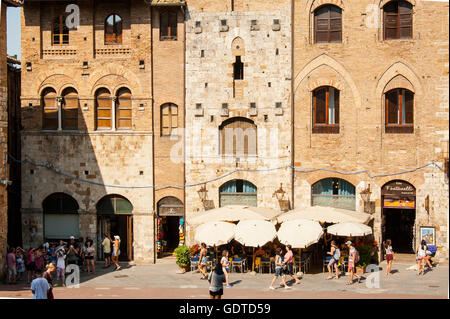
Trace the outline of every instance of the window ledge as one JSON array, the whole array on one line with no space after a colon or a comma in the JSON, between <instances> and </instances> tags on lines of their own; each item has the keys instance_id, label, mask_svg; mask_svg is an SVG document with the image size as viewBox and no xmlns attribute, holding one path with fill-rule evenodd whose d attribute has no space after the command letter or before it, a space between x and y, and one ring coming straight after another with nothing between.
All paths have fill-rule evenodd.
<instances>
[{"instance_id":1,"label":"window ledge","mask_svg":"<svg viewBox=\"0 0 450 319\"><path fill-rule=\"evenodd\" d=\"M312 129L312 133L327 134L339 134L339 125L319 125L315 124Z\"/></svg>"},{"instance_id":2,"label":"window ledge","mask_svg":"<svg viewBox=\"0 0 450 319\"><path fill-rule=\"evenodd\" d=\"M390 133L397 134L414 133L414 126L412 125L386 125L385 128L385 133L388 134Z\"/></svg>"}]
</instances>

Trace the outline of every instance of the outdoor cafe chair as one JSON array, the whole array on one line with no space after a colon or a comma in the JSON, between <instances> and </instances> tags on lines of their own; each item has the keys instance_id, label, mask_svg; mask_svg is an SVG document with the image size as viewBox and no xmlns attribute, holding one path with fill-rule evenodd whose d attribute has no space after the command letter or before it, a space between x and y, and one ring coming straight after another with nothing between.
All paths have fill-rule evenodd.
<instances>
[{"instance_id":1,"label":"outdoor cafe chair","mask_svg":"<svg viewBox=\"0 0 450 319\"><path fill-rule=\"evenodd\" d=\"M261 260L259 265L261 274L265 267L268 267L269 269L269 273L273 272L272 271L272 263L270 259L271 258L267 258L261 257Z\"/></svg>"},{"instance_id":2,"label":"outdoor cafe chair","mask_svg":"<svg viewBox=\"0 0 450 319\"><path fill-rule=\"evenodd\" d=\"M191 271L193 271L197 269L198 267L199 261L199 257L191 257L190 262Z\"/></svg>"},{"instance_id":3,"label":"outdoor cafe chair","mask_svg":"<svg viewBox=\"0 0 450 319\"><path fill-rule=\"evenodd\" d=\"M240 268L242 273L244 272L244 268L245 262L243 258L233 258L231 264L230 272L231 272L233 268L238 267L236 268Z\"/></svg>"},{"instance_id":4,"label":"outdoor cafe chair","mask_svg":"<svg viewBox=\"0 0 450 319\"><path fill-rule=\"evenodd\" d=\"M328 264L332 257L333 256L325 256L323 260L323 271L324 273L327 269Z\"/></svg>"}]
</instances>

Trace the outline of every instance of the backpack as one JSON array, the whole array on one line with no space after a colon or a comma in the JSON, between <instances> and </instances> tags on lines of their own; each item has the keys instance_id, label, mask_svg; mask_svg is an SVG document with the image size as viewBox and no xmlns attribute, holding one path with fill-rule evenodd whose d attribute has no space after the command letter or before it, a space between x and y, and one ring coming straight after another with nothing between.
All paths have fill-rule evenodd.
<instances>
[{"instance_id":1,"label":"backpack","mask_svg":"<svg viewBox=\"0 0 450 319\"><path fill-rule=\"evenodd\" d=\"M359 262L360 258L360 256L358 250L355 249L356 253L355 251L355 264Z\"/></svg>"},{"instance_id":2,"label":"backpack","mask_svg":"<svg viewBox=\"0 0 450 319\"><path fill-rule=\"evenodd\" d=\"M339 261L340 257L340 250L339 248L335 248L334 255L333 253L333 258L337 261Z\"/></svg>"}]
</instances>

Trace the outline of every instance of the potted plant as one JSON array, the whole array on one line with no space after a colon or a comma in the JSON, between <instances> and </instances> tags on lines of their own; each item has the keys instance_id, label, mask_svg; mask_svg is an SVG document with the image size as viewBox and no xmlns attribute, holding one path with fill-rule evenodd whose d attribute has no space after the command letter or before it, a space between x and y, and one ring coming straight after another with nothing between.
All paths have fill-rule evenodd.
<instances>
[{"instance_id":1,"label":"potted plant","mask_svg":"<svg viewBox=\"0 0 450 319\"><path fill-rule=\"evenodd\" d=\"M359 253L359 261L355 266L356 274L362 274L366 271L366 266L370 263L371 257L372 247L369 245L360 245L355 247Z\"/></svg>"},{"instance_id":2,"label":"potted plant","mask_svg":"<svg viewBox=\"0 0 450 319\"><path fill-rule=\"evenodd\" d=\"M191 252L189 248L189 247L183 245L178 247L173 251L176 255L176 263L182 271L183 273L189 270L190 264L190 260Z\"/></svg>"}]
</instances>

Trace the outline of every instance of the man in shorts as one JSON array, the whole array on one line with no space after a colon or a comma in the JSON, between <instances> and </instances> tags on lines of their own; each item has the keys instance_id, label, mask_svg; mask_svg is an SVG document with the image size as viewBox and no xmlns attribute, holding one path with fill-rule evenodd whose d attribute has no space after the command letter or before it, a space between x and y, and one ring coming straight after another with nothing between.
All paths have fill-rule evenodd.
<instances>
[{"instance_id":1,"label":"man in shorts","mask_svg":"<svg viewBox=\"0 0 450 319\"><path fill-rule=\"evenodd\" d=\"M103 268L107 268L110 267L111 263L111 241L109 240L109 236L106 236L106 234L103 234L103 240L101 245L102 245L105 263Z\"/></svg>"}]
</instances>

